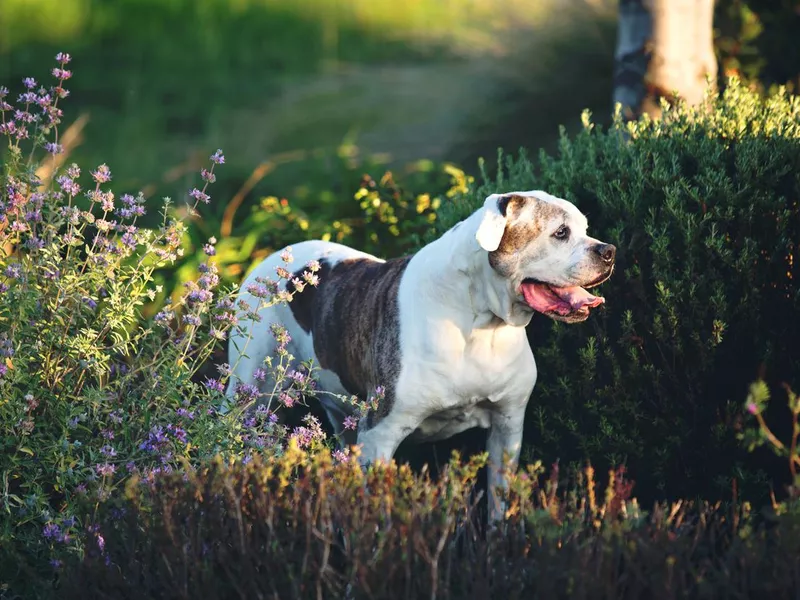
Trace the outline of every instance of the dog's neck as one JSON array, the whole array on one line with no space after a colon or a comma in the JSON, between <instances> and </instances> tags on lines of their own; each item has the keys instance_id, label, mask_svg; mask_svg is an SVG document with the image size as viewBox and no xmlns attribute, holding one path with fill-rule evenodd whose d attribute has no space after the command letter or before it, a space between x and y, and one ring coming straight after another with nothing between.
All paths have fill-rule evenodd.
<instances>
[{"instance_id":1,"label":"dog's neck","mask_svg":"<svg viewBox=\"0 0 800 600\"><path fill-rule=\"evenodd\" d=\"M422 249L418 254L424 265L423 275L430 283L424 288L432 290L437 303L447 305L458 304L461 309L467 304L471 310L471 322L462 324L467 329L507 327L517 327L521 329L530 322L531 313L521 314L514 306L514 298L509 294L508 283L496 273L489 263L487 252L477 243L476 234L484 209L480 209L451 229L438 239Z\"/></svg>"}]
</instances>

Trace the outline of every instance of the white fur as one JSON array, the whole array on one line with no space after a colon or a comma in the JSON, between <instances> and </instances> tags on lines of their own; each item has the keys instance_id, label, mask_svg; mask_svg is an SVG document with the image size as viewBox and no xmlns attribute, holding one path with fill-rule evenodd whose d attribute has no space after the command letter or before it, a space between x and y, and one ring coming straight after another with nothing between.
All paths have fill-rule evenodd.
<instances>
[{"instance_id":1,"label":"white fur","mask_svg":"<svg viewBox=\"0 0 800 600\"><path fill-rule=\"evenodd\" d=\"M586 219L572 204L537 190L515 194L557 204L566 210L570 227L576 231L576 240L567 247L556 245L534 264L521 255L519 269L510 280L499 276L489 264L487 252L498 248L507 221L497 208L498 194L488 197L484 206L413 256L400 282L399 293L401 365L392 409L373 429L357 433L363 461L390 460L401 442L412 433L417 440L442 439L474 426L489 428L490 487L505 485L500 475L504 452L515 467L519 458L525 410L537 378L537 369L525 330L533 312L519 310L518 284L526 277L546 275L558 279L582 260L587 246ZM235 367L228 393L232 395L236 382L254 383L253 373L276 346L269 332L270 323L282 323L293 337L288 350L298 359L318 362L314 353L312 335L304 332L294 318L290 306L282 305L262 310L262 323L244 323L253 335L245 356L240 356L243 335L232 335L228 362ZM378 258L338 244L311 240L292 246L295 270L310 260L326 257L334 263L352 257ZM275 278L275 268L282 264L277 252L258 265L245 280L241 297L254 307L256 299L243 290L258 277ZM349 407L324 393L319 397L337 431L341 431L341 422ZM334 372L319 370L319 387L332 393L347 394ZM501 516L502 507L493 494L492 516ZM531 244L551 242L531 239Z\"/></svg>"}]
</instances>

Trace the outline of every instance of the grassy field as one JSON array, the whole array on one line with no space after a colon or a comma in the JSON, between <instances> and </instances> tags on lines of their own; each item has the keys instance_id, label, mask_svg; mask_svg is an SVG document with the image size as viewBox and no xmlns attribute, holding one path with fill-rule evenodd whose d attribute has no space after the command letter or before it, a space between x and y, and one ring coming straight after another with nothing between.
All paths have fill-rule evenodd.
<instances>
[{"instance_id":1,"label":"grassy field","mask_svg":"<svg viewBox=\"0 0 800 600\"><path fill-rule=\"evenodd\" d=\"M219 147L225 148L229 163L223 174L231 196L258 164L272 160L276 166L257 185L252 196L276 194L313 206L320 188L349 196L359 174L358 156L370 155L394 165L421 158L466 161L471 168L477 155L493 155L497 145L538 147L553 142L559 123L577 123L579 110L586 106L608 112L614 17L611 0L528 1L518 0L411 0L407 2L360 0L6 0L0 3L0 84L17 87L21 77L47 73L56 50L66 50L74 56L68 116L86 121L72 157L87 166L107 161L121 190L145 189L149 196L177 196L188 186L198 158ZM336 188L338 161L328 159L338 152L353 156L352 170Z\"/></svg>"}]
</instances>

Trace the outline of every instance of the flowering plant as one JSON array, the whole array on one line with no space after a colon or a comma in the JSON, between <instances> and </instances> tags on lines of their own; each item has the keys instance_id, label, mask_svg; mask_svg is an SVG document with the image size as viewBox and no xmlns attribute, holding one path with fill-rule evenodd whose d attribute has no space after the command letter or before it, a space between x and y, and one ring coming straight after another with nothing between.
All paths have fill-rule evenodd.
<instances>
[{"instance_id":1,"label":"flowering plant","mask_svg":"<svg viewBox=\"0 0 800 600\"><path fill-rule=\"evenodd\" d=\"M281 453L289 436L309 446L327 441L319 422L308 416L305 425L291 432L277 421L276 408L299 401L314 388L311 370L296 370L285 346L263 366L262 379L269 372L277 384L265 403L260 391L243 387L236 392L237 408L222 415L223 389L232 368L220 364L218 377L203 376L201 369L243 315L252 317L259 310L237 302L234 289L221 289L213 237L207 241L197 277L149 322L143 318L140 310L160 292L152 274L182 257L186 226L178 215L185 213L198 219L198 209L211 201L209 188L226 159L219 149L199 175L203 184L187 193L188 211L176 211L170 199L165 199L160 227L145 229L136 223L146 212L143 195L111 191L112 170L105 164L87 173L75 164L64 165L59 129L63 114L59 103L68 97L69 55L59 53L52 86L41 85L28 77L14 105L9 90L0 87L0 138L3 155L0 189L0 507L0 547L24 546L28 555L48 556L58 568L66 554L80 552L87 539L102 545L102 533L87 528L80 507L100 505L133 474L146 485L160 474L188 468L213 455L247 459L251 452ZM261 281L261 306L291 301L291 295L279 291L278 280L290 276L285 268L272 280ZM319 282L312 266L304 278L310 286ZM289 335L277 325L272 332L281 339Z\"/></svg>"}]
</instances>

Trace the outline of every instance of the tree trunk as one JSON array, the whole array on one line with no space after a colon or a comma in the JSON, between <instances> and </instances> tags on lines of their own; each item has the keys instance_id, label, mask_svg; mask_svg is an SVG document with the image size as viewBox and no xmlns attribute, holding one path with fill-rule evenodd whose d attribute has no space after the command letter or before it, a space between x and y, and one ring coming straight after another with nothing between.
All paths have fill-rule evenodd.
<instances>
[{"instance_id":1,"label":"tree trunk","mask_svg":"<svg viewBox=\"0 0 800 600\"><path fill-rule=\"evenodd\" d=\"M660 115L659 98L674 100L676 95L693 105L702 102L707 86L707 76L714 85L717 74L717 65L713 43L713 26L714 0L620 0L617 48L615 53L614 102L622 105L623 116L627 119L634 119L645 113L655 118Z\"/></svg>"}]
</instances>

